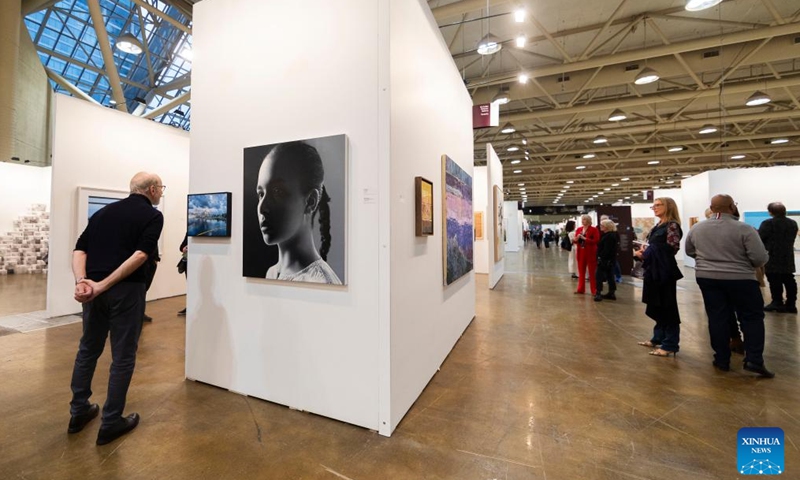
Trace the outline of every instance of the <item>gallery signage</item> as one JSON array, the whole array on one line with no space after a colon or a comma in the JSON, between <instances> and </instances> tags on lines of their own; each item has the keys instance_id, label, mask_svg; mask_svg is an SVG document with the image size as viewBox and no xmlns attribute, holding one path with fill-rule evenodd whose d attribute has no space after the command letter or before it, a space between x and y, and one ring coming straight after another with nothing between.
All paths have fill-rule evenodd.
<instances>
[{"instance_id":1,"label":"gallery signage","mask_svg":"<svg viewBox=\"0 0 800 480\"><path fill-rule=\"evenodd\" d=\"M490 104L482 104L473 106L473 129L477 129L495 127L499 125L499 110L495 104L488 103Z\"/></svg>"}]
</instances>

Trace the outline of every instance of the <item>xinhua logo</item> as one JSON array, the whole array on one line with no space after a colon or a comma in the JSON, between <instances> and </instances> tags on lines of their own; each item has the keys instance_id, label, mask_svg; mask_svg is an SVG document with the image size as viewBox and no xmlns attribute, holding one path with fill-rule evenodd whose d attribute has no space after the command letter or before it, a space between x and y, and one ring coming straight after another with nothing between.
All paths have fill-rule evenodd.
<instances>
[{"instance_id":1,"label":"xinhua logo","mask_svg":"<svg viewBox=\"0 0 800 480\"><path fill-rule=\"evenodd\" d=\"M738 431L737 465L739 473L743 475L781 475L784 471L784 433L782 429L775 427L745 427Z\"/></svg>"}]
</instances>

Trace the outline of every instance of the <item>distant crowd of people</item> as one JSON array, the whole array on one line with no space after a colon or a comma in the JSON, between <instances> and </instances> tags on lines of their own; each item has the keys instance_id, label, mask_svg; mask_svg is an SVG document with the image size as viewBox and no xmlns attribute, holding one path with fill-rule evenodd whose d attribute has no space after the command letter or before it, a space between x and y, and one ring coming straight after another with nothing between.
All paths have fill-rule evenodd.
<instances>
[{"instance_id":1,"label":"distant crowd of people","mask_svg":"<svg viewBox=\"0 0 800 480\"><path fill-rule=\"evenodd\" d=\"M798 224L787 216L786 207L777 201L768 205L770 217L761 224L758 230L740 221L736 202L728 195L716 195L711 200L706 220L693 226L685 237L685 253L696 261L696 280L702 294L708 320L711 346L714 352L713 366L722 371L729 371L732 352L744 354L743 369L771 379L775 375L765 367L763 356L765 337L764 312L797 313L797 286L795 278L794 244L798 234ZM646 305L645 314L655 322L651 338L638 343L650 349L649 355L661 357L676 356L680 345L680 315L677 298L677 283L683 276L675 258L684 236L677 205L671 197L661 197L654 200L652 208L658 222L634 251L634 258L641 262L643 283L642 300ZM579 280L574 294L585 294L587 273L590 291L595 301L616 300L616 284L621 282L618 258L620 239L615 222L605 216L601 217L598 227L592 226L592 216L582 215L579 228L572 219L565 224L561 245L569 254L568 267L573 279ZM763 274L769 283L771 302L765 306L760 288L763 284ZM607 283L607 293L602 293Z\"/></svg>"}]
</instances>

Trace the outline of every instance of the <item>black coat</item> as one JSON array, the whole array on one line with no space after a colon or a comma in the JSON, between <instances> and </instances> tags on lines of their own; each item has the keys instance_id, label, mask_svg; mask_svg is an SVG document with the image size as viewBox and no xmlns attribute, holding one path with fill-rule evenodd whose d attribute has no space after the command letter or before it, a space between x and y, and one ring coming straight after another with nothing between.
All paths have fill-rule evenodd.
<instances>
[{"instance_id":1,"label":"black coat","mask_svg":"<svg viewBox=\"0 0 800 480\"><path fill-rule=\"evenodd\" d=\"M604 232L599 240L597 254L597 263L600 268L608 268L613 267L614 263L616 262L620 238L618 233L616 231L612 232Z\"/></svg>"},{"instance_id":2,"label":"black coat","mask_svg":"<svg viewBox=\"0 0 800 480\"><path fill-rule=\"evenodd\" d=\"M769 260L765 267L765 273L795 273L794 245L798 232L798 225L794 220L784 217L775 217L762 222L758 230L759 235L769 254Z\"/></svg>"}]
</instances>

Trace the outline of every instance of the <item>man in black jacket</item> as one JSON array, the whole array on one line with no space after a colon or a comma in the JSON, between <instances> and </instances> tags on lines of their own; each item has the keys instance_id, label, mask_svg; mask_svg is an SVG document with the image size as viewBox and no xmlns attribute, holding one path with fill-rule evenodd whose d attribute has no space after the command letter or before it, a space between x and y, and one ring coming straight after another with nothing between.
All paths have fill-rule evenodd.
<instances>
[{"instance_id":1,"label":"man in black jacket","mask_svg":"<svg viewBox=\"0 0 800 480\"><path fill-rule=\"evenodd\" d=\"M786 313L797 313L796 301L797 297L797 285L794 275L795 270L794 245L798 232L798 226L795 221L786 217L786 208L781 202L773 202L768 205L768 211L772 218L764 221L759 228L759 235L769 253L769 260L765 267L765 271L769 284L772 302L764 307L764 311L774 311ZM785 287L786 293L786 302L783 301L783 291Z\"/></svg>"},{"instance_id":2,"label":"man in black jacket","mask_svg":"<svg viewBox=\"0 0 800 480\"><path fill-rule=\"evenodd\" d=\"M74 367L71 384L73 395L70 405L71 417L67 433L79 433L99 412L99 406L88 402L92 394L91 385L98 358L102 354L109 332L111 337L112 360L106 401L103 407L102 421L96 444L104 445L129 432L138 425L139 417L136 413L123 417L127 391L133 374L144 312L147 275L145 264L149 253L154 252L163 227L163 215L152 206L159 204L165 186L157 175L140 171L130 181L131 196L106 206L93 215L77 242L73 255L72 266L76 284L74 298L83 305L83 333Z\"/></svg>"}]
</instances>

